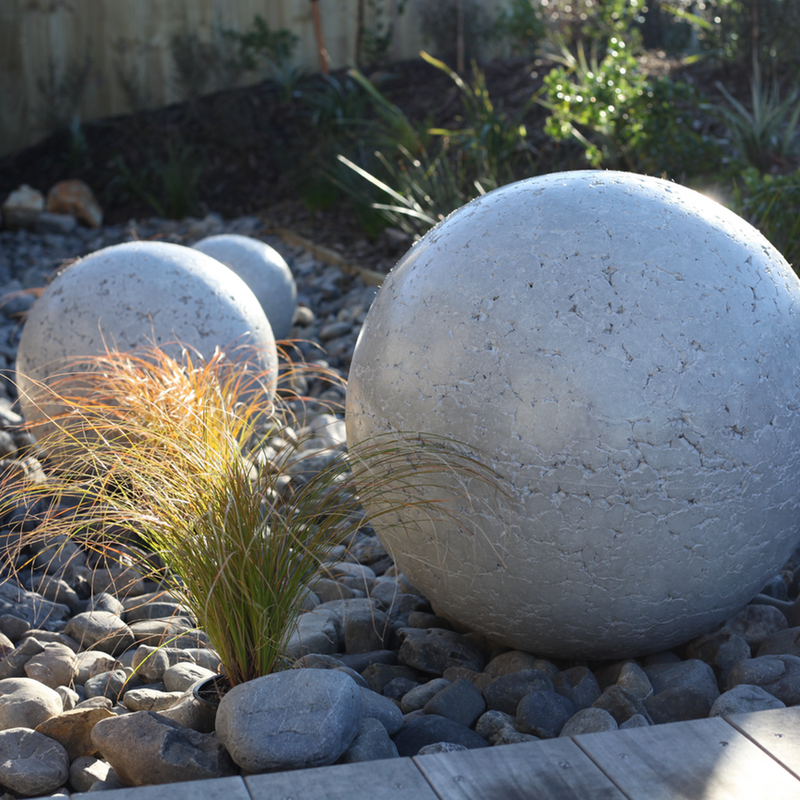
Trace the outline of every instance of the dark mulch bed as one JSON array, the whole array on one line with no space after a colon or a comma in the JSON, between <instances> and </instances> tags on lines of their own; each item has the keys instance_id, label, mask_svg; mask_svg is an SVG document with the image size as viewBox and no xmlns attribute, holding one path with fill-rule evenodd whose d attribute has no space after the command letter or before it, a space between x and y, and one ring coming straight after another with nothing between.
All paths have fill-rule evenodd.
<instances>
[{"instance_id":1,"label":"dark mulch bed","mask_svg":"<svg viewBox=\"0 0 800 800\"><path fill-rule=\"evenodd\" d=\"M70 155L68 136L55 134L34 146L0 160L0 198L24 182L44 192L58 180L77 177L86 181L98 196L109 224L154 215L154 209L120 180L122 161L134 173L167 158L168 146L189 148L202 169L195 214L214 211L228 217L259 213L272 226L289 228L318 243L332 247L363 266L388 271L408 244L385 232L369 241L349 202L336 202L327 207L297 189L319 166L313 154L320 134L312 125L307 107L296 98L287 103L272 84L262 84L220 92L190 103L87 123L83 128L87 145L84 154ZM414 121L427 121L435 126L455 125L461 108L459 91L445 74L419 59L396 64L372 76L384 93ZM523 108L549 68L547 62L496 61L483 66L492 100L513 115ZM541 172L583 167L579 150L569 145L554 146L540 131L548 111L534 104L525 119ZM716 96L715 81L722 74L729 88L732 82L730 68L723 72L703 64L681 69L676 62L651 53L647 67L655 72L676 71ZM311 76L298 89L311 92L321 78ZM745 76L737 74L735 83L747 90Z\"/></svg>"}]
</instances>

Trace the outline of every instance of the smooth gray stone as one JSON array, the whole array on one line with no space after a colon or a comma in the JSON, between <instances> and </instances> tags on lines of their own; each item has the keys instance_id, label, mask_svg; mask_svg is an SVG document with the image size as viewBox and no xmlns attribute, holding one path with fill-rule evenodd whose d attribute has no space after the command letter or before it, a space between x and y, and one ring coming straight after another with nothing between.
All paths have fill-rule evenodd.
<instances>
[{"instance_id":1,"label":"smooth gray stone","mask_svg":"<svg viewBox=\"0 0 800 800\"><path fill-rule=\"evenodd\" d=\"M635 714L619 725L619 730L626 730L631 728L646 727L651 726L651 721L641 714Z\"/></svg>"},{"instance_id":2,"label":"smooth gray stone","mask_svg":"<svg viewBox=\"0 0 800 800\"><path fill-rule=\"evenodd\" d=\"M0 680L0 731L20 727L34 729L37 725L45 720L62 713L63 705L61 697L55 690L28 677L12 677Z\"/></svg>"},{"instance_id":3,"label":"smooth gray stone","mask_svg":"<svg viewBox=\"0 0 800 800\"><path fill-rule=\"evenodd\" d=\"M397 650L380 650L357 654L342 654L337 656L343 664L353 669L357 672L362 673L369 666L376 663L380 663L392 665L397 664Z\"/></svg>"},{"instance_id":4,"label":"smooth gray stone","mask_svg":"<svg viewBox=\"0 0 800 800\"><path fill-rule=\"evenodd\" d=\"M642 668L636 662L631 662L624 665L619 674L616 684L626 689L638 697L643 700L653 694L653 687Z\"/></svg>"},{"instance_id":5,"label":"smooth gray stone","mask_svg":"<svg viewBox=\"0 0 800 800\"><path fill-rule=\"evenodd\" d=\"M747 684L739 684L720 695L710 709L708 717L723 716L741 713L748 713L787 707L786 704L759 686Z\"/></svg>"},{"instance_id":6,"label":"smooth gray stone","mask_svg":"<svg viewBox=\"0 0 800 800\"><path fill-rule=\"evenodd\" d=\"M346 654L359 654L368 653L385 649L389 645L392 631L387 614L372 607L371 609L348 614L344 622L343 631L344 647Z\"/></svg>"},{"instance_id":7,"label":"smooth gray stone","mask_svg":"<svg viewBox=\"0 0 800 800\"><path fill-rule=\"evenodd\" d=\"M603 708L611 714L619 725L635 714L640 714L649 720L649 715L641 699L637 696L623 687L615 684L606 688L594 703L592 707Z\"/></svg>"},{"instance_id":8,"label":"smooth gray stone","mask_svg":"<svg viewBox=\"0 0 800 800\"><path fill-rule=\"evenodd\" d=\"M401 593L395 597L387 608L386 611L393 625L404 626L408 626L410 615L417 612L427 612L431 611L430 604L426 599L415 594L405 593Z\"/></svg>"},{"instance_id":9,"label":"smooth gray stone","mask_svg":"<svg viewBox=\"0 0 800 800\"><path fill-rule=\"evenodd\" d=\"M580 710L567 721L561 730L559 737L566 737L581 734L618 730L617 722L609 712L601 708L585 708Z\"/></svg>"},{"instance_id":10,"label":"smooth gray stone","mask_svg":"<svg viewBox=\"0 0 800 800\"><path fill-rule=\"evenodd\" d=\"M480 691L466 678L460 678L443 689L435 695L424 705L423 709L426 714L436 714L453 720L466 727L471 728L486 709L487 705Z\"/></svg>"},{"instance_id":11,"label":"smooth gray stone","mask_svg":"<svg viewBox=\"0 0 800 800\"><path fill-rule=\"evenodd\" d=\"M0 680L17 677L25 677L25 664L34 656L44 651L45 645L34 637L30 637L21 640L17 647L8 654L0 663Z\"/></svg>"},{"instance_id":12,"label":"smooth gray stone","mask_svg":"<svg viewBox=\"0 0 800 800\"><path fill-rule=\"evenodd\" d=\"M408 692L421 685L418 681L411 680L406 678L395 678L384 686L383 691L384 696L399 703Z\"/></svg>"},{"instance_id":13,"label":"smooth gray stone","mask_svg":"<svg viewBox=\"0 0 800 800\"><path fill-rule=\"evenodd\" d=\"M204 648L156 647L141 645L134 651L131 662L131 666L138 678L144 682L149 683L161 681L165 672L169 667L182 662L196 663L213 671L218 671L220 664L219 659L214 651Z\"/></svg>"},{"instance_id":14,"label":"smooth gray stone","mask_svg":"<svg viewBox=\"0 0 800 800\"><path fill-rule=\"evenodd\" d=\"M70 686L76 673L76 659L75 652L69 647L56 641L46 645L43 651L31 657L26 663L24 667L27 676L55 689L61 686Z\"/></svg>"},{"instance_id":15,"label":"smooth gray stone","mask_svg":"<svg viewBox=\"0 0 800 800\"><path fill-rule=\"evenodd\" d=\"M296 669L272 674L234 687L221 699L216 718L216 730L220 740L240 767L250 772L328 765L337 761L349 747L360 730L364 703L359 687L348 676L337 670Z\"/></svg>"},{"instance_id":16,"label":"smooth gray stone","mask_svg":"<svg viewBox=\"0 0 800 800\"><path fill-rule=\"evenodd\" d=\"M218 673L191 662L183 662L174 665L166 669L163 674L162 679L166 692L183 692L191 688L195 683L206 678L212 677Z\"/></svg>"},{"instance_id":17,"label":"smooth gray stone","mask_svg":"<svg viewBox=\"0 0 800 800\"><path fill-rule=\"evenodd\" d=\"M64 632L80 643L83 648L94 647L115 656L120 654L134 645L135 639L133 632L118 616L106 611L94 611L77 614L67 622Z\"/></svg>"},{"instance_id":18,"label":"smooth gray stone","mask_svg":"<svg viewBox=\"0 0 800 800\"><path fill-rule=\"evenodd\" d=\"M705 692L691 686L680 686L670 688L646 698L643 703L654 724L659 724L697 719L702 719L708 717L711 705Z\"/></svg>"},{"instance_id":19,"label":"smooth gray stone","mask_svg":"<svg viewBox=\"0 0 800 800\"><path fill-rule=\"evenodd\" d=\"M397 732L403 724L403 713L396 703L384 696L364 687L360 687L362 696L364 701L363 712L364 717L378 720L386 729L389 736Z\"/></svg>"},{"instance_id":20,"label":"smooth gray stone","mask_svg":"<svg viewBox=\"0 0 800 800\"><path fill-rule=\"evenodd\" d=\"M496 680L484 672L480 672L462 667L448 667L441 676L453 683L458 680L464 678L468 680L481 692L491 683Z\"/></svg>"},{"instance_id":21,"label":"smooth gray stone","mask_svg":"<svg viewBox=\"0 0 800 800\"><path fill-rule=\"evenodd\" d=\"M630 663L637 663L632 659L623 659L605 663L594 670L594 674L601 691L605 691L608 687L616 683L624 667Z\"/></svg>"},{"instance_id":22,"label":"smooth gray stone","mask_svg":"<svg viewBox=\"0 0 800 800\"><path fill-rule=\"evenodd\" d=\"M462 745L468 749L475 749L489 746L486 740L474 731L450 719L432 714L421 714L406 721L400 730L393 738L400 756L404 757L417 755L422 747L440 742L448 742Z\"/></svg>"},{"instance_id":23,"label":"smooth gray stone","mask_svg":"<svg viewBox=\"0 0 800 800\"><path fill-rule=\"evenodd\" d=\"M419 756L434 754L464 751L468 750L468 748L462 745L448 742L439 742L434 744L426 745L420 749L417 754Z\"/></svg>"},{"instance_id":24,"label":"smooth gray stone","mask_svg":"<svg viewBox=\"0 0 800 800\"><path fill-rule=\"evenodd\" d=\"M800 656L800 626L777 631L766 636L758 648L756 652L757 657L769 655L785 655Z\"/></svg>"},{"instance_id":25,"label":"smooth gray stone","mask_svg":"<svg viewBox=\"0 0 800 800\"><path fill-rule=\"evenodd\" d=\"M682 661L682 660L678 654L670 650L664 650L644 656L639 660L643 668L649 666L656 664L671 663L676 663Z\"/></svg>"},{"instance_id":26,"label":"smooth gray stone","mask_svg":"<svg viewBox=\"0 0 800 800\"><path fill-rule=\"evenodd\" d=\"M586 667L573 667L559 673L553 680L553 686L555 691L569 699L577 710L591 707L601 694L601 690L595 675Z\"/></svg>"},{"instance_id":27,"label":"smooth gray stone","mask_svg":"<svg viewBox=\"0 0 800 800\"><path fill-rule=\"evenodd\" d=\"M517 733L516 722L516 718L512 715L497 710L491 709L485 712L477 721L475 725L475 731L485 739L489 744L494 745L503 736L509 733Z\"/></svg>"},{"instance_id":28,"label":"smooth gray stone","mask_svg":"<svg viewBox=\"0 0 800 800\"><path fill-rule=\"evenodd\" d=\"M508 714L514 715L520 702L525 695L535 690L554 691L554 682L546 675L537 669L528 668L516 673L503 674L493 680L487 685L482 690L488 708L502 711Z\"/></svg>"},{"instance_id":29,"label":"smooth gray stone","mask_svg":"<svg viewBox=\"0 0 800 800\"><path fill-rule=\"evenodd\" d=\"M724 686L731 668L738 662L751 657L751 647L744 638L729 629L724 628L712 633L705 634L693 640L688 644L686 652L688 658L701 660L712 667L719 686ZM759 607L781 614L777 610L767 606Z\"/></svg>"},{"instance_id":30,"label":"smooth gray stone","mask_svg":"<svg viewBox=\"0 0 800 800\"><path fill-rule=\"evenodd\" d=\"M334 654L340 651L341 622L333 612L323 610L328 604L322 604L314 610L301 614L286 646L287 655L294 659L310 653Z\"/></svg>"},{"instance_id":31,"label":"smooth gray stone","mask_svg":"<svg viewBox=\"0 0 800 800\"><path fill-rule=\"evenodd\" d=\"M766 655L744 660L733 667L729 674L726 688L729 690L740 684L749 684L761 687L787 705L792 706L800 704L800 657L789 655Z\"/></svg>"},{"instance_id":32,"label":"smooth gray stone","mask_svg":"<svg viewBox=\"0 0 800 800\"><path fill-rule=\"evenodd\" d=\"M486 665L483 671L494 677L520 672L524 670L536 669L547 674L547 670L541 669L542 663L548 663L534 655L529 653L517 650L512 650L493 657ZM552 674L547 676L552 678Z\"/></svg>"},{"instance_id":33,"label":"smooth gray stone","mask_svg":"<svg viewBox=\"0 0 800 800\"><path fill-rule=\"evenodd\" d=\"M750 604L733 616L724 624L723 629L742 637L755 652L767 637L789 627L786 616L778 609L772 606L760 604Z\"/></svg>"},{"instance_id":34,"label":"smooth gray stone","mask_svg":"<svg viewBox=\"0 0 800 800\"><path fill-rule=\"evenodd\" d=\"M141 686L141 681L124 669L116 669L110 671L97 674L85 681L83 685L87 698L104 697L116 702L129 690Z\"/></svg>"},{"instance_id":35,"label":"smooth gray stone","mask_svg":"<svg viewBox=\"0 0 800 800\"><path fill-rule=\"evenodd\" d=\"M123 614L124 610L124 604L117 598L107 592L100 592L91 596L86 603L86 612L99 611L105 611L119 616Z\"/></svg>"},{"instance_id":36,"label":"smooth gray stone","mask_svg":"<svg viewBox=\"0 0 800 800\"><path fill-rule=\"evenodd\" d=\"M117 785L113 788L123 788L123 785L108 763L101 759L89 756L82 756L75 759L70 765L69 778L69 783L75 793L89 792L96 783L110 781L116 779Z\"/></svg>"},{"instance_id":37,"label":"smooth gray stone","mask_svg":"<svg viewBox=\"0 0 800 800\"><path fill-rule=\"evenodd\" d=\"M449 667L463 667L480 672L483 668L484 660L481 650L467 638L455 632L436 628L423 630L410 628L404 628L405 637L400 647L399 660L403 663L428 674L441 675Z\"/></svg>"},{"instance_id":38,"label":"smooth gray stone","mask_svg":"<svg viewBox=\"0 0 800 800\"><path fill-rule=\"evenodd\" d=\"M692 659L670 664L654 664L643 668L653 687L654 693L659 693L667 689L680 686L692 686L704 692L711 706L720 693L716 678L713 669L707 664L697 659Z\"/></svg>"},{"instance_id":39,"label":"smooth gray stone","mask_svg":"<svg viewBox=\"0 0 800 800\"><path fill-rule=\"evenodd\" d=\"M52 630L54 625L68 619L71 613L68 606L50 601L38 594L8 583L0 583L0 615L10 615L15 616L29 623L31 627Z\"/></svg>"},{"instance_id":40,"label":"smooth gray stone","mask_svg":"<svg viewBox=\"0 0 800 800\"><path fill-rule=\"evenodd\" d=\"M44 575L34 582L32 588L42 596L55 603L59 603L67 606L73 614L77 612L80 602L80 598L73 588L64 580L54 576L48 575Z\"/></svg>"},{"instance_id":41,"label":"smooth gray stone","mask_svg":"<svg viewBox=\"0 0 800 800\"><path fill-rule=\"evenodd\" d=\"M374 663L363 670L361 674L370 689L382 695L384 686L389 682L399 677L406 678L413 680L417 679L419 674L417 671L407 666L400 664L393 665L380 663Z\"/></svg>"},{"instance_id":42,"label":"smooth gray stone","mask_svg":"<svg viewBox=\"0 0 800 800\"><path fill-rule=\"evenodd\" d=\"M387 730L379 720L366 716L362 721L359 732L355 739L339 760L338 763L353 763L399 757L396 745L391 739Z\"/></svg>"},{"instance_id":43,"label":"smooth gray stone","mask_svg":"<svg viewBox=\"0 0 800 800\"><path fill-rule=\"evenodd\" d=\"M20 727L0 731L0 784L19 795L28 796L43 795L57 790L65 784L69 775L69 758L65 749L61 744L38 732Z\"/></svg>"},{"instance_id":44,"label":"smooth gray stone","mask_svg":"<svg viewBox=\"0 0 800 800\"><path fill-rule=\"evenodd\" d=\"M450 685L452 681L442 678L437 678L421 684L407 692L402 699L400 705L402 713L407 714L422 709L428 701L440 691Z\"/></svg>"},{"instance_id":45,"label":"smooth gray stone","mask_svg":"<svg viewBox=\"0 0 800 800\"><path fill-rule=\"evenodd\" d=\"M569 699L553 691L536 690L525 695L518 705L516 716L518 730L523 733L531 734L544 739L557 737L564 725L577 711Z\"/></svg>"},{"instance_id":46,"label":"smooth gray stone","mask_svg":"<svg viewBox=\"0 0 800 800\"><path fill-rule=\"evenodd\" d=\"M220 777L236 774L236 767L214 734L203 734L185 727L155 712L142 711L108 718L97 723L92 730L92 741L123 782L131 786L179 782Z\"/></svg>"}]
</instances>

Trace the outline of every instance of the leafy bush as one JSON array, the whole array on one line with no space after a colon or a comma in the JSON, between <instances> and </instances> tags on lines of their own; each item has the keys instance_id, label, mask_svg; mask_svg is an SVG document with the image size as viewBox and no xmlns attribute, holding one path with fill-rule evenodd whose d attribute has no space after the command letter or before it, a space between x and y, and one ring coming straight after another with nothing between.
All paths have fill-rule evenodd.
<instances>
[{"instance_id":1,"label":"leafy bush","mask_svg":"<svg viewBox=\"0 0 800 800\"><path fill-rule=\"evenodd\" d=\"M646 9L644 0L541 0L542 12L549 32L548 36L559 47L563 45L572 51L588 46L603 55L611 39L614 38L627 41L629 50L636 51L641 47L641 36L637 27L643 20L643 14Z\"/></svg>"},{"instance_id":2,"label":"leafy bush","mask_svg":"<svg viewBox=\"0 0 800 800\"><path fill-rule=\"evenodd\" d=\"M739 180L735 181L733 199L734 210L758 228L765 236L784 256L796 271L800 272L800 169L789 174L781 175L764 174L751 167L743 172Z\"/></svg>"},{"instance_id":3,"label":"leafy bush","mask_svg":"<svg viewBox=\"0 0 800 800\"><path fill-rule=\"evenodd\" d=\"M612 37L603 59L587 58L581 47L576 57L564 49L561 58L563 65L552 69L543 82L544 96L538 100L552 112L545 123L545 133L558 142L573 137L584 147L586 160L594 167L602 166L678 177L702 172L718 153L718 146L711 138L697 130L697 113L704 103L694 88L684 82L674 82L668 77L650 79L643 73L634 57L622 41Z\"/></svg>"}]
</instances>

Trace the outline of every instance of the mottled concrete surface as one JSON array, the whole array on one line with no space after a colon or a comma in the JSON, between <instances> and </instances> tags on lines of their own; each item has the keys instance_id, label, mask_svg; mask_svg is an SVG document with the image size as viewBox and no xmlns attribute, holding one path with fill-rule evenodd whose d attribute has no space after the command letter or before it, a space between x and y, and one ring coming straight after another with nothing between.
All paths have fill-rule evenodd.
<instances>
[{"instance_id":1,"label":"mottled concrete surface","mask_svg":"<svg viewBox=\"0 0 800 800\"><path fill-rule=\"evenodd\" d=\"M257 370L273 371L277 369L277 355L272 330L260 303L242 279L218 261L198 251L179 245L147 241L126 243L99 250L67 268L49 284L30 310L22 335L17 356L17 379L20 389L22 411L27 421L35 423L43 419L33 381L52 382L58 374L74 370L74 359L103 354L107 349L125 351L152 345L160 346L174 357L180 357L181 343L194 349L209 360L217 347L235 349L257 362ZM48 414L57 410L48 406Z\"/></svg>"},{"instance_id":2,"label":"mottled concrete surface","mask_svg":"<svg viewBox=\"0 0 800 800\"><path fill-rule=\"evenodd\" d=\"M490 193L453 214L412 249L390 275L369 312L352 363L348 396L348 437L351 444L383 431L411 430L450 435L482 451L511 488L511 499L498 502L481 483L471 486L472 502L459 503L469 527L421 521L404 530L386 520L375 527L407 576L446 614L516 647L547 656L624 657L667 648L707 630L743 606L782 565L800 538L797 484L800 450L798 391L800 284L789 266L757 231L720 205L688 189L661 180L614 172L573 172L535 178Z\"/></svg>"}]
</instances>

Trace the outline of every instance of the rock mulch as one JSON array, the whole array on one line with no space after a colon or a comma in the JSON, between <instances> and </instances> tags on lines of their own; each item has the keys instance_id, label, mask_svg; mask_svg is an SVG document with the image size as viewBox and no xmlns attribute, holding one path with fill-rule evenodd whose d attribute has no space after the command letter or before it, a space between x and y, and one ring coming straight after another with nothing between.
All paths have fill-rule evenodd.
<instances>
[{"instance_id":1,"label":"rock mulch","mask_svg":"<svg viewBox=\"0 0 800 800\"><path fill-rule=\"evenodd\" d=\"M196 699L191 689L197 681L217 673L220 663L184 606L129 567L106 567L68 544L59 555L26 553L36 567L15 579L4 566L0 596L0 785L10 796L41 796L277 770L477 748L800 704L800 552L750 604L723 625L673 650L616 662L557 662L503 647L475 633L453 628L402 575L371 530L365 526L352 540L334 550L323 574L314 582L287 649L294 668L236 687L215 708ZM260 221L251 217L225 223L214 216L182 223L155 221L62 235L0 232L0 281L8 288L0 312L0 366L12 371L21 315L32 297L23 290L41 285L62 260L129 238L158 236L185 244L222 230L258 236ZM300 305L292 334L303 357L327 364L345 377L357 334L375 291L353 277L267 238L288 260L298 282ZM40 470L31 441L19 431L12 384L7 380L0 389L0 465L7 470L36 476ZM36 524L35 508L17 508L0 520L0 551L13 544L21 529ZM340 449L344 447L342 417L330 414L311 423L304 432ZM340 390L320 384L302 387L311 395L332 403L344 401Z\"/></svg>"}]
</instances>

